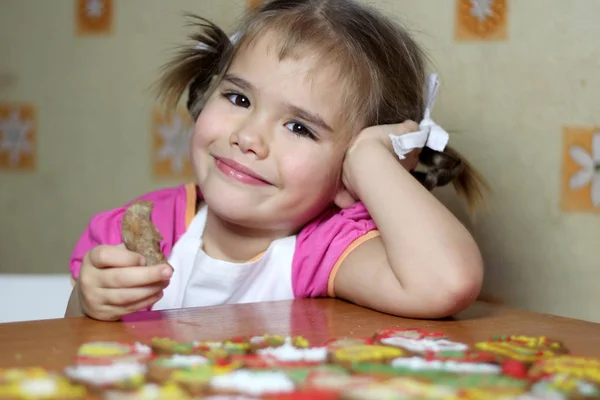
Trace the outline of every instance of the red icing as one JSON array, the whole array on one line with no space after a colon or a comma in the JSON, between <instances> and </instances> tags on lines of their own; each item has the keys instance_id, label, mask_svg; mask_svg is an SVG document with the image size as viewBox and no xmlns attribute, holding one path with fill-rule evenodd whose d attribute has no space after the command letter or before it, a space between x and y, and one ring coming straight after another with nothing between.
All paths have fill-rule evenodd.
<instances>
[{"instance_id":1,"label":"red icing","mask_svg":"<svg viewBox=\"0 0 600 400\"><path fill-rule=\"evenodd\" d=\"M307 390L305 391L300 391L289 393L280 394L274 395L265 395L263 398L271 400L335 400L339 399L339 393L335 391L319 390Z\"/></svg>"},{"instance_id":2,"label":"red icing","mask_svg":"<svg viewBox=\"0 0 600 400\"><path fill-rule=\"evenodd\" d=\"M528 370L527 366L523 363L519 361L512 359L507 359L502 362L502 374L516 378L528 378Z\"/></svg>"}]
</instances>

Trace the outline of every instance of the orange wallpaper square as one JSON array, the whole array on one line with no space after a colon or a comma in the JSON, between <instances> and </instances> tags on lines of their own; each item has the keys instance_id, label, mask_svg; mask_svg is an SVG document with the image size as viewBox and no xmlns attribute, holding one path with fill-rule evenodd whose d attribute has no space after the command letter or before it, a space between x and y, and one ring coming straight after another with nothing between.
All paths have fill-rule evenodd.
<instances>
[{"instance_id":1,"label":"orange wallpaper square","mask_svg":"<svg viewBox=\"0 0 600 400\"><path fill-rule=\"evenodd\" d=\"M456 8L455 39L462 41L485 40L503 40L507 38L508 5L506 0L456 0Z\"/></svg>"},{"instance_id":2,"label":"orange wallpaper square","mask_svg":"<svg viewBox=\"0 0 600 400\"><path fill-rule=\"evenodd\" d=\"M106 34L111 32L113 23L113 0L76 0L76 32L80 35L87 35Z\"/></svg>"},{"instance_id":3,"label":"orange wallpaper square","mask_svg":"<svg viewBox=\"0 0 600 400\"><path fill-rule=\"evenodd\" d=\"M161 178L189 178L193 177L193 172L189 158L190 141L194 127L194 122L185 108L180 108L171 114L166 115L157 109L153 111L152 122L152 167L154 176Z\"/></svg>"},{"instance_id":4,"label":"orange wallpaper square","mask_svg":"<svg viewBox=\"0 0 600 400\"><path fill-rule=\"evenodd\" d=\"M563 129L563 161L562 184L562 199L561 206L564 211L600 212L600 128L580 128L568 127Z\"/></svg>"},{"instance_id":5,"label":"orange wallpaper square","mask_svg":"<svg viewBox=\"0 0 600 400\"><path fill-rule=\"evenodd\" d=\"M36 112L34 107L30 105L5 103L0 103L0 169L9 170L35 170L36 166Z\"/></svg>"},{"instance_id":6,"label":"orange wallpaper square","mask_svg":"<svg viewBox=\"0 0 600 400\"><path fill-rule=\"evenodd\" d=\"M248 8L252 9L257 7L261 5L263 2L263 0L247 0L247 2Z\"/></svg>"}]
</instances>

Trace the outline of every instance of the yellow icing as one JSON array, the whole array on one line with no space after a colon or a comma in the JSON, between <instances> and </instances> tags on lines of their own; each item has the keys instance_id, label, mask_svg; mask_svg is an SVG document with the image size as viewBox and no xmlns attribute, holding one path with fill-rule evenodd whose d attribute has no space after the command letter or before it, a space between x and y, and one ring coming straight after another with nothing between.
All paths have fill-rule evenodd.
<instances>
[{"instance_id":1,"label":"yellow icing","mask_svg":"<svg viewBox=\"0 0 600 400\"><path fill-rule=\"evenodd\" d=\"M547 349L532 348L509 342L480 342L475 345L475 347L481 350L507 357L520 361L527 362L531 362L543 358L554 356L554 352Z\"/></svg>"},{"instance_id":2,"label":"yellow icing","mask_svg":"<svg viewBox=\"0 0 600 400\"><path fill-rule=\"evenodd\" d=\"M404 356L404 351L398 348L384 346L370 345L358 345L339 349L335 351L335 357L340 361L360 362L380 360Z\"/></svg>"},{"instance_id":3,"label":"yellow icing","mask_svg":"<svg viewBox=\"0 0 600 400\"><path fill-rule=\"evenodd\" d=\"M110 357L123 355L127 354L130 350L130 347L114 343L88 343L81 346L79 350L79 355L87 357Z\"/></svg>"},{"instance_id":4,"label":"yellow icing","mask_svg":"<svg viewBox=\"0 0 600 400\"><path fill-rule=\"evenodd\" d=\"M9 384L5 385L0 385L0 398L15 398L25 400L32 400L46 398L50 396L54 398L82 398L87 394L86 390L83 386L72 384L70 381L63 377L52 376L47 374L43 376L31 377L14 380ZM53 382L55 386L53 391L44 395L37 393L31 393L26 390L27 384L34 385L39 380L49 380Z\"/></svg>"},{"instance_id":5,"label":"yellow icing","mask_svg":"<svg viewBox=\"0 0 600 400\"><path fill-rule=\"evenodd\" d=\"M571 377L593 381L600 384L600 359L585 358L566 355L545 360L536 366L534 370L550 374L565 374Z\"/></svg>"}]
</instances>

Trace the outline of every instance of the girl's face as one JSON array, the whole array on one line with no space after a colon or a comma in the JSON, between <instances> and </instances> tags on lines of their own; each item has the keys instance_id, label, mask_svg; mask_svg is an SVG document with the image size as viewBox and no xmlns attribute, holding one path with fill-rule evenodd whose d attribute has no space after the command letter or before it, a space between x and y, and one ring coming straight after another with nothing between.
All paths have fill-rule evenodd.
<instances>
[{"instance_id":1,"label":"girl's face","mask_svg":"<svg viewBox=\"0 0 600 400\"><path fill-rule=\"evenodd\" d=\"M331 204L339 186L342 162L350 132L346 132L338 110L342 88L336 82L334 69L326 66L317 68L310 56L278 60L276 41L265 35L238 52L221 83L208 100L196 122L191 151L192 161L200 189L212 212L228 222L251 228L295 232Z\"/></svg>"}]
</instances>

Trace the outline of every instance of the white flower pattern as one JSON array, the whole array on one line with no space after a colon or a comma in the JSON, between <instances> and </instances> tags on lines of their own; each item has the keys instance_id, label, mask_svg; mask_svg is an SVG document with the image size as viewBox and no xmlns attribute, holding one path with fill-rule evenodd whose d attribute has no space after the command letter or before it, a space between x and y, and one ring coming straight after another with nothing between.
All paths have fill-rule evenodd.
<instances>
[{"instance_id":1,"label":"white flower pattern","mask_svg":"<svg viewBox=\"0 0 600 400\"><path fill-rule=\"evenodd\" d=\"M158 126L158 131L163 141L163 145L158 151L156 156L158 160L171 160L171 172L175 174L179 174L183 172L186 163L189 159L189 149L190 139L193 132L193 125L186 125L179 115L175 115L170 125L165 124Z\"/></svg>"},{"instance_id":2,"label":"white flower pattern","mask_svg":"<svg viewBox=\"0 0 600 400\"><path fill-rule=\"evenodd\" d=\"M102 15L104 11L104 0L87 0L86 3L86 12L89 17L96 18L100 18Z\"/></svg>"},{"instance_id":3,"label":"white flower pattern","mask_svg":"<svg viewBox=\"0 0 600 400\"><path fill-rule=\"evenodd\" d=\"M494 0L471 0L471 14L475 17L481 22L485 21L489 17L493 15L492 6Z\"/></svg>"},{"instance_id":4,"label":"white flower pattern","mask_svg":"<svg viewBox=\"0 0 600 400\"><path fill-rule=\"evenodd\" d=\"M580 146L574 145L569 148L569 153L574 162L578 164L581 168L570 177L569 186L572 190L577 190L585 187L591 184L591 200L594 207L600 207L600 132L596 132L592 137L592 149L590 154Z\"/></svg>"},{"instance_id":5,"label":"white flower pattern","mask_svg":"<svg viewBox=\"0 0 600 400\"><path fill-rule=\"evenodd\" d=\"M25 121L20 118L19 110L14 110L7 119L0 119L0 152L5 152L9 154L9 165L13 167L19 163L20 159L23 154L31 154L33 147L27 136L32 127L32 123L29 121Z\"/></svg>"}]
</instances>

